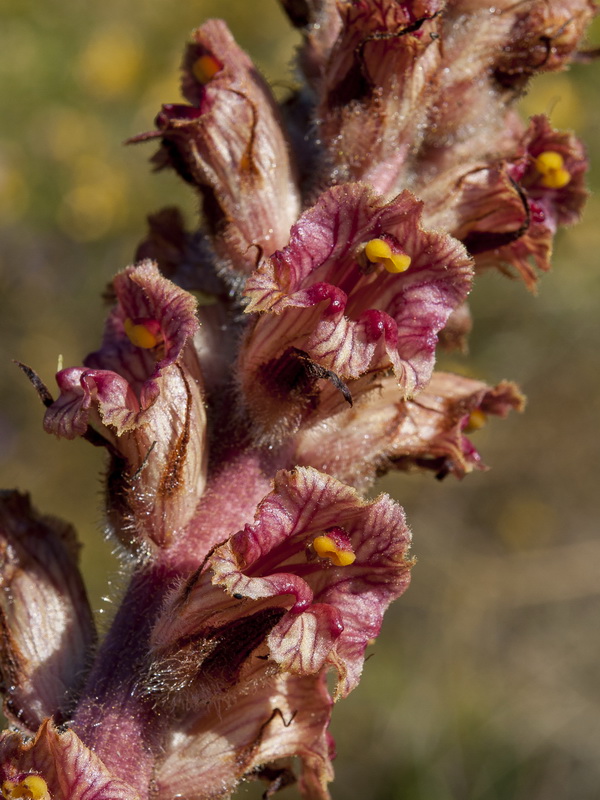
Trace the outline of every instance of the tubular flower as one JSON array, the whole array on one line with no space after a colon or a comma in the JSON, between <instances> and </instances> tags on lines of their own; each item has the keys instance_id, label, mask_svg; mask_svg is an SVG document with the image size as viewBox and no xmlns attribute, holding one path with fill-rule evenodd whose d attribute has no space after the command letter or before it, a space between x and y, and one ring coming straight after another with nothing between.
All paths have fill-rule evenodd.
<instances>
[{"instance_id":1,"label":"tubular flower","mask_svg":"<svg viewBox=\"0 0 600 800\"><path fill-rule=\"evenodd\" d=\"M316 111L319 122L319 133L330 145L330 160L344 180L363 180L371 183L376 190L384 194L396 191L404 163L423 135L428 105L441 65L439 12L443 6L442 0L421 0L411 3L382 3L378 0L339 4L342 27L318 86L320 102Z\"/></svg>"},{"instance_id":2,"label":"tubular flower","mask_svg":"<svg viewBox=\"0 0 600 800\"><path fill-rule=\"evenodd\" d=\"M433 471L440 478L452 474L459 478L475 469L485 469L481 457L467 435L483 426L490 415L504 417L512 410L524 410L524 399L514 384L505 381L493 388L482 382L449 373L434 372L429 385L409 400L399 400L393 379L384 378L353 407L297 434L295 456L298 464L311 464L361 489L368 488L376 477L392 469L417 469Z\"/></svg>"},{"instance_id":3,"label":"tubular flower","mask_svg":"<svg viewBox=\"0 0 600 800\"><path fill-rule=\"evenodd\" d=\"M102 348L86 358L84 367L67 368L56 374L61 395L47 410L43 425L47 431L66 438L85 435L91 425L103 436L114 458L112 473L114 477L109 483L111 520L131 543L149 541L163 545L174 532L180 531L192 516L205 484L205 416L198 361L189 341L198 328L193 297L162 277L151 261L121 272L112 283L118 303L107 320Z\"/></svg>"},{"instance_id":4,"label":"tubular flower","mask_svg":"<svg viewBox=\"0 0 600 800\"><path fill-rule=\"evenodd\" d=\"M248 280L245 293L249 300L246 313L262 312L251 325L242 349L240 363L242 388L255 422L265 431L269 428L275 435L293 432L319 404L317 381L330 377L332 388L330 394L344 382L346 398L361 391L360 378L393 368L401 396L408 397L429 381L437 338L453 309L463 301L469 289L471 275L470 260L461 245L449 237L420 228L421 204L407 191L385 205L363 184L351 184L328 190L291 230L290 244L267 260Z\"/></svg>"},{"instance_id":5,"label":"tubular flower","mask_svg":"<svg viewBox=\"0 0 600 800\"><path fill-rule=\"evenodd\" d=\"M136 137L132 141L161 138L161 148L153 160L157 167L172 167L186 180L198 188L203 196L205 216L215 249L226 267L242 272L250 272L262 253L270 254L285 243L289 229L300 211L300 201L286 139L275 102L269 89L246 54L238 47L225 24L219 20L211 20L195 31L184 55L182 86L183 94L190 105L174 104L164 105L156 118L157 131Z\"/></svg>"},{"instance_id":6,"label":"tubular flower","mask_svg":"<svg viewBox=\"0 0 600 800\"><path fill-rule=\"evenodd\" d=\"M534 266L543 271L549 270L553 237L559 225L573 224L578 219L587 195L584 183L587 161L581 143L571 134L553 130L545 116L536 116L515 143L511 154L489 163L458 170L433 183L424 191L425 215L428 224L443 226L464 243L480 268L494 266L504 270L511 268L519 273L529 288L534 288L537 278Z\"/></svg>"},{"instance_id":7,"label":"tubular flower","mask_svg":"<svg viewBox=\"0 0 600 800\"><path fill-rule=\"evenodd\" d=\"M338 4L339 19L335 19L334 3L283 3L297 25L304 26L304 44L299 61L314 89L316 129L326 152L321 160L332 181L367 180L379 191L391 197L404 187L416 188L447 170L503 150L512 105L533 74L563 69L576 54L586 27L596 12L590 0L501 2L492 7L478 0L421 0L412 3L375 0L355 0ZM302 93L297 94L297 103L305 103Z\"/></svg>"},{"instance_id":8,"label":"tubular flower","mask_svg":"<svg viewBox=\"0 0 600 800\"><path fill-rule=\"evenodd\" d=\"M157 661L154 671L161 692L171 681L181 686L183 678L176 664L190 661L177 654L182 645L196 654L197 661L188 677L197 697L213 700L221 685L234 686L248 670L252 671L251 654L257 650L279 669L297 675L315 675L326 665L334 667L338 675L337 696L343 696L356 686L361 672L367 643L377 635L386 606L407 588L411 563L408 554L410 539L402 510L385 495L366 503L351 488L311 468L299 468L292 472L280 472L275 476L274 491L259 504L255 520L212 552L202 569L171 597L155 628L152 639Z\"/></svg>"}]
</instances>

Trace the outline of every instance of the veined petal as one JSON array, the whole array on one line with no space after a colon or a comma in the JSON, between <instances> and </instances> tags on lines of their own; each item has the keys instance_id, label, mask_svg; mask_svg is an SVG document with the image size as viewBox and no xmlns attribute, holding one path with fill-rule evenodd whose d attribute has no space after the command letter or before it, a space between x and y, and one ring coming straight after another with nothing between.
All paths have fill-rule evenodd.
<instances>
[{"instance_id":1,"label":"veined petal","mask_svg":"<svg viewBox=\"0 0 600 800\"><path fill-rule=\"evenodd\" d=\"M86 366L64 369L56 375L61 395L47 410L43 426L48 431L67 438L85 434L89 424L98 429L109 443L116 463L109 473L109 512L117 530L133 543L145 538L161 545L186 525L193 513L204 488L206 467L205 436L205 414L199 365L191 340L198 329L194 298L161 276L153 262L143 262L118 274L113 283L117 304L107 320L102 348L85 359Z\"/></svg>"},{"instance_id":2,"label":"veined petal","mask_svg":"<svg viewBox=\"0 0 600 800\"><path fill-rule=\"evenodd\" d=\"M234 688L248 668L248 658L255 649L266 644L266 656L285 671L300 675L315 674L328 664L337 670L339 679L337 695L346 695L359 681L366 644L378 634L384 610L408 585L411 562L408 556L410 537L401 508L385 495L365 503L353 489L313 469L299 468L293 471L277 473L273 492L260 503L255 522L233 536L209 556L203 569L173 594L155 628L152 639L162 686L168 684L170 665L179 658L178 651L192 647L197 662L191 665L190 682L202 683L210 675L209 691L227 683ZM218 664L222 676L228 671L226 682L214 671Z\"/></svg>"},{"instance_id":3,"label":"veined petal","mask_svg":"<svg viewBox=\"0 0 600 800\"><path fill-rule=\"evenodd\" d=\"M14 491L0 493L0 665L6 714L11 721L33 733L46 717L55 715L58 719L68 712L75 700L85 674L96 638L95 629L83 582L77 564L79 547L74 530L69 525L51 517L39 515L32 507L27 496Z\"/></svg>"},{"instance_id":4,"label":"veined petal","mask_svg":"<svg viewBox=\"0 0 600 800\"><path fill-rule=\"evenodd\" d=\"M204 212L214 239L213 244L218 254L235 270L246 273L252 270L262 253L270 254L285 243L290 227L300 211L300 199L286 141L275 102L268 87L248 57L236 44L224 22L213 19L195 31L184 56L182 86L184 95L191 105L165 105L157 117L158 131L137 137L133 142L156 137L162 138L162 147L154 159L158 167L171 166L186 180L199 188L204 198Z\"/></svg>"},{"instance_id":5,"label":"veined petal","mask_svg":"<svg viewBox=\"0 0 600 800\"><path fill-rule=\"evenodd\" d=\"M327 800L329 796L326 785L333 777L329 756L328 726L332 703L327 691L323 674L312 676L273 675L261 676L266 670L264 662L255 661L256 671L246 688L235 701L219 705L211 710L189 718L173 735L167 746L167 755L157 772L157 800L170 800L174 796L182 796L190 800L204 800L228 797L241 778L284 777L286 784L294 779L293 774L280 761L296 755L301 762L300 789L302 796L314 800Z\"/></svg>"},{"instance_id":6,"label":"veined petal","mask_svg":"<svg viewBox=\"0 0 600 800\"><path fill-rule=\"evenodd\" d=\"M468 435L484 425L488 415L504 417L512 410L523 410L525 400L514 384L504 381L493 388L480 381L449 373L435 372L427 387L408 401L399 400L394 382L390 377L382 379L379 386L366 395L352 408L297 434L296 458L300 464L313 466L364 490L372 483L375 477L392 469L417 469L433 471L439 478L451 473L459 478L475 469L486 468Z\"/></svg>"},{"instance_id":7,"label":"veined petal","mask_svg":"<svg viewBox=\"0 0 600 800\"><path fill-rule=\"evenodd\" d=\"M47 719L42 724L33 740L25 743L18 733L4 732L0 737L0 780L5 798L31 798L35 800L139 800L139 795L129 785L113 776L98 757L86 747L72 730L60 731ZM29 790L28 781L36 779L35 791Z\"/></svg>"},{"instance_id":8,"label":"veined petal","mask_svg":"<svg viewBox=\"0 0 600 800\"><path fill-rule=\"evenodd\" d=\"M307 409L299 405L311 396L310 374L303 376L308 385L301 398L293 397L294 386L301 384L302 369L297 367L297 352L318 368L311 383L330 374L342 382L354 381L365 375L393 368L403 397L407 397L426 384L432 371L437 337L453 309L461 303L469 291L471 276L470 260L460 244L448 236L420 227L421 204L407 191L388 204L378 198L364 184L351 184L332 188L292 227L290 244L267 260L247 281L246 296L250 299L246 312L262 312L246 337L240 360L242 386L256 424L266 431L288 416L291 433L318 404L318 397ZM399 274L382 258L366 255L369 242L382 243L392 257L405 258L410 265Z\"/></svg>"}]
</instances>

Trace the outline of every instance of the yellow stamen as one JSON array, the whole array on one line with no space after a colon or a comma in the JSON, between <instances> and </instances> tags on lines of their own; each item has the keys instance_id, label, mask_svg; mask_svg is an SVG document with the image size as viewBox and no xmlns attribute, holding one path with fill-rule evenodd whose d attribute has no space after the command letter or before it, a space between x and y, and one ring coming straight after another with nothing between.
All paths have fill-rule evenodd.
<instances>
[{"instance_id":1,"label":"yellow stamen","mask_svg":"<svg viewBox=\"0 0 600 800\"><path fill-rule=\"evenodd\" d=\"M371 239L365 246L365 254L368 260L372 263L381 263L388 272L396 274L406 271L409 267L411 263L411 258L406 254L397 254L393 253L389 244L384 239Z\"/></svg>"},{"instance_id":2,"label":"yellow stamen","mask_svg":"<svg viewBox=\"0 0 600 800\"><path fill-rule=\"evenodd\" d=\"M204 85L208 83L222 68L221 64L213 55L205 54L196 59L192 66L192 71L197 80Z\"/></svg>"},{"instance_id":3,"label":"yellow stamen","mask_svg":"<svg viewBox=\"0 0 600 800\"><path fill-rule=\"evenodd\" d=\"M35 775L29 775L21 781L17 783L8 780L3 783L2 788L2 793L6 800L48 800L49 796L48 787L46 782L41 776Z\"/></svg>"},{"instance_id":4,"label":"yellow stamen","mask_svg":"<svg viewBox=\"0 0 600 800\"><path fill-rule=\"evenodd\" d=\"M158 326L145 323L136 324L128 317L124 322L124 329L127 336L134 345L143 349L151 349L157 346L160 340L158 332L154 332L151 328L155 328Z\"/></svg>"},{"instance_id":5,"label":"yellow stamen","mask_svg":"<svg viewBox=\"0 0 600 800\"><path fill-rule=\"evenodd\" d=\"M487 421L487 415L480 409L474 409L470 414L466 425L464 429L466 432L470 432L481 429L485 425Z\"/></svg>"},{"instance_id":6,"label":"yellow stamen","mask_svg":"<svg viewBox=\"0 0 600 800\"><path fill-rule=\"evenodd\" d=\"M383 239L372 239L365 245L365 254L371 263L378 263L387 258L390 258L392 254L389 244Z\"/></svg>"},{"instance_id":7,"label":"yellow stamen","mask_svg":"<svg viewBox=\"0 0 600 800\"><path fill-rule=\"evenodd\" d=\"M571 179L571 175L564 166L564 160L561 154L555 151L544 151L535 160L535 167L541 175L541 182L544 187L555 189L560 189L567 185Z\"/></svg>"},{"instance_id":8,"label":"yellow stamen","mask_svg":"<svg viewBox=\"0 0 600 800\"><path fill-rule=\"evenodd\" d=\"M571 176L567 169L561 168L542 176L541 182L546 188L558 189L562 188L570 182Z\"/></svg>"},{"instance_id":9,"label":"yellow stamen","mask_svg":"<svg viewBox=\"0 0 600 800\"><path fill-rule=\"evenodd\" d=\"M314 549L318 556L322 558L329 558L335 566L346 566L352 564L355 560L356 556L353 552L338 548L332 538L326 535L320 535L315 538L312 543Z\"/></svg>"},{"instance_id":10,"label":"yellow stamen","mask_svg":"<svg viewBox=\"0 0 600 800\"><path fill-rule=\"evenodd\" d=\"M384 268L389 272L394 274L401 273L407 270L411 263L411 258L406 254L393 254L390 258L383 261Z\"/></svg>"}]
</instances>

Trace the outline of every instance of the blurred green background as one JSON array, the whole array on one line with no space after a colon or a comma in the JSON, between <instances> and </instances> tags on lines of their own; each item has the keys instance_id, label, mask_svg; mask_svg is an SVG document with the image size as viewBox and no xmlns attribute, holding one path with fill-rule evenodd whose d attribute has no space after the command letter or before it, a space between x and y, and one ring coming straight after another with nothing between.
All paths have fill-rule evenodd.
<instances>
[{"instance_id":1,"label":"blurred green background","mask_svg":"<svg viewBox=\"0 0 600 800\"><path fill-rule=\"evenodd\" d=\"M553 272L543 278L536 298L520 284L490 273L479 281L472 296L475 324L470 355L448 364L492 382L517 379L530 400L525 414L492 423L474 436L491 471L440 483L426 476L388 476L380 485L404 503L414 532L417 561L410 591L391 609L359 689L335 710L333 728L339 751L333 795L338 800L589 800L600 796L600 689L599 672L600 566L598 456L600 313L600 198L591 196L582 225L559 235ZM171 175L151 175L146 162L153 148L121 147L123 139L150 128L160 103L178 100L178 64L187 33L209 16L224 16L238 39L281 93L294 79L289 67L297 39L274 0L171 3L157 0L85 4L75 0L0 0L0 284L2 344L0 423L0 486L31 491L36 507L74 522L84 542L82 561L99 621L110 617L121 583L111 545L104 541L101 502L102 454L83 442L56 441L41 430L42 407L10 359L15 358L34 366L51 388L59 354L65 365L76 364L99 344L104 312L99 296L110 277L129 262L145 226L145 215L165 204L179 203L191 222L197 213L194 196ZM547 112L557 127L576 129L588 145L592 163L590 187L598 189L600 170L599 65L590 65L538 80L522 104L524 114ZM600 28L596 25L589 42L600 43ZM242 787L240 796L256 796L255 789Z\"/></svg>"}]
</instances>

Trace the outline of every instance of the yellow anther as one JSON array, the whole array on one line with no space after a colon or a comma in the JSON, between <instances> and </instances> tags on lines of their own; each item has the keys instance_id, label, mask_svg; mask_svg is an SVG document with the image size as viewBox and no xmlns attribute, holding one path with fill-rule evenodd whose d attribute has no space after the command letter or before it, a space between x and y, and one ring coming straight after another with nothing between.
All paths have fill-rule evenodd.
<instances>
[{"instance_id":1,"label":"yellow anther","mask_svg":"<svg viewBox=\"0 0 600 800\"><path fill-rule=\"evenodd\" d=\"M567 169L562 168L560 169L554 170L549 173L542 176L541 182L545 187L553 189L560 189L567 185L571 181L571 176Z\"/></svg>"},{"instance_id":2,"label":"yellow anther","mask_svg":"<svg viewBox=\"0 0 600 800\"><path fill-rule=\"evenodd\" d=\"M314 549L318 556L322 558L328 558L335 566L347 566L354 562L356 557L354 553L349 550L344 550L337 547L334 541L330 536L324 535L320 535L315 538L312 543Z\"/></svg>"},{"instance_id":3,"label":"yellow anther","mask_svg":"<svg viewBox=\"0 0 600 800\"><path fill-rule=\"evenodd\" d=\"M391 273L401 273L407 270L411 263L411 257L405 254L394 254L389 258L384 260L383 265L386 270Z\"/></svg>"},{"instance_id":4,"label":"yellow anther","mask_svg":"<svg viewBox=\"0 0 600 800\"><path fill-rule=\"evenodd\" d=\"M196 79L202 84L206 84L222 69L222 65L213 55L205 54L196 59L192 66L192 71Z\"/></svg>"},{"instance_id":5,"label":"yellow anther","mask_svg":"<svg viewBox=\"0 0 600 800\"><path fill-rule=\"evenodd\" d=\"M481 429L485 425L487 421L487 415L480 409L474 409L469 415L467 422L464 429L466 432L470 432Z\"/></svg>"},{"instance_id":6,"label":"yellow anther","mask_svg":"<svg viewBox=\"0 0 600 800\"><path fill-rule=\"evenodd\" d=\"M372 263L381 263L387 271L394 274L403 272L407 270L411 263L411 257L405 254L394 254L391 249L390 245L384 239L373 239L366 243L364 252L368 260Z\"/></svg>"},{"instance_id":7,"label":"yellow anther","mask_svg":"<svg viewBox=\"0 0 600 800\"><path fill-rule=\"evenodd\" d=\"M545 174L552 171L560 169L564 166L564 160L561 154L555 151L544 151L535 160L536 167L540 173Z\"/></svg>"},{"instance_id":8,"label":"yellow anther","mask_svg":"<svg viewBox=\"0 0 600 800\"><path fill-rule=\"evenodd\" d=\"M29 775L19 782L5 781L2 786L2 793L6 800L49 800L49 795L47 783L41 776L35 775Z\"/></svg>"},{"instance_id":9,"label":"yellow anther","mask_svg":"<svg viewBox=\"0 0 600 800\"><path fill-rule=\"evenodd\" d=\"M392 253L390 246L384 239L372 239L365 245L365 254L369 261L373 263L379 263L383 260L391 257Z\"/></svg>"},{"instance_id":10,"label":"yellow anther","mask_svg":"<svg viewBox=\"0 0 600 800\"><path fill-rule=\"evenodd\" d=\"M129 317L124 322L124 329L127 336L134 345L143 349L151 349L157 346L160 340L160 326L154 321L143 322L138 324L134 323Z\"/></svg>"},{"instance_id":11,"label":"yellow anther","mask_svg":"<svg viewBox=\"0 0 600 800\"><path fill-rule=\"evenodd\" d=\"M564 160L561 154L555 151L545 151L535 158L535 167L541 175L541 182L544 187L555 189L560 189L567 185L571 179L571 175L564 166Z\"/></svg>"}]
</instances>

